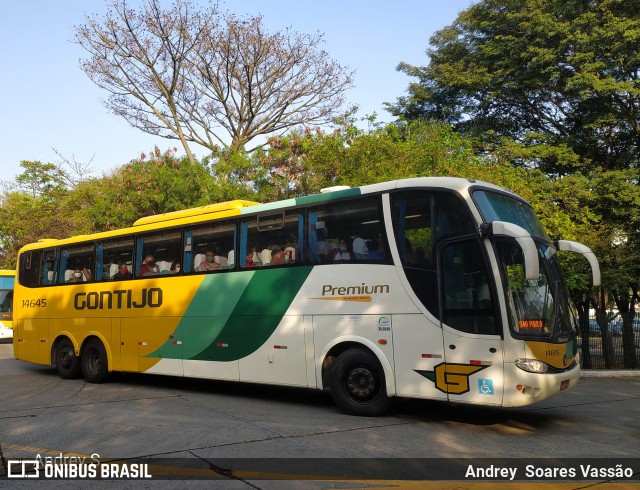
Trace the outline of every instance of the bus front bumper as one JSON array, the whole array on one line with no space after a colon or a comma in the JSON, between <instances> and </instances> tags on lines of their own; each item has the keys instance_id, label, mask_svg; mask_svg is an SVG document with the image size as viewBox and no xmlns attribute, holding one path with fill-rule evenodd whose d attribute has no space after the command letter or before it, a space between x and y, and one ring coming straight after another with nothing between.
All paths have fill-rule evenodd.
<instances>
[{"instance_id":1,"label":"bus front bumper","mask_svg":"<svg viewBox=\"0 0 640 490\"><path fill-rule=\"evenodd\" d=\"M504 407L516 407L529 405L543 400L553 395L572 388L578 383L580 376L580 367L577 362L573 368L563 372L548 372L543 374L527 372L519 368L514 363L506 363L504 367L504 374L505 378L503 404Z\"/></svg>"}]
</instances>

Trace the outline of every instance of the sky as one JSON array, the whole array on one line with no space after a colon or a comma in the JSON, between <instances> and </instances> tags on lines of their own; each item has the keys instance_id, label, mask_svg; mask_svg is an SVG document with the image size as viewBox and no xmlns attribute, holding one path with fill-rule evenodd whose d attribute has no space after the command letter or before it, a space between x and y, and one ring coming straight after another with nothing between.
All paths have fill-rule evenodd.
<instances>
[{"instance_id":1,"label":"sky","mask_svg":"<svg viewBox=\"0 0 640 490\"><path fill-rule=\"evenodd\" d=\"M108 112L102 103L107 94L92 83L79 67L79 60L86 55L81 47L73 43L74 27L83 23L87 14L103 15L107 9L106 0L23 0L19 2L3 2L0 18L0 85L3 113L0 119L0 181L12 181L21 171L20 162L24 160L58 163L65 159L82 163L90 162L95 176L104 175L157 146L163 151L176 146L179 155L185 154L179 141L155 137L133 128L123 119ZM472 0L324 0L311 2L298 0L228 0L220 3L223 9L241 15L262 14L266 27L272 31L290 28L301 33L324 33L323 47L333 59L355 71L354 87L346 93L347 105L359 105L358 117L377 113L379 121L392 121L392 117L383 107L384 102L392 102L404 94L412 79L395 70L400 61L424 67L429 61L425 53L431 35L454 21L459 12L472 5ZM208 151L194 144L192 148L197 157L204 157ZM140 4L139 0L128 0L131 5ZM206 6L207 0L193 0Z\"/></svg>"}]
</instances>

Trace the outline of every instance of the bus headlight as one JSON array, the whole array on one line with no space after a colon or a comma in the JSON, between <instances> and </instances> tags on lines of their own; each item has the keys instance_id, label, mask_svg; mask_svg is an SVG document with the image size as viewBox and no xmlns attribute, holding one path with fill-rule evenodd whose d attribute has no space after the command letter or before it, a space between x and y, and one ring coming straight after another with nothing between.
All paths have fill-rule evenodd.
<instances>
[{"instance_id":1,"label":"bus headlight","mask_svg":"<svg viewBox=\"0 0 640 490\"><path fill-rule=\"evenodd\" d=\"M527 372L536 373L545 373L548 369L548 365L542 361L535 359L519 358L515 360L515 365L519 368Z\"/></svg>"}]
</instances>

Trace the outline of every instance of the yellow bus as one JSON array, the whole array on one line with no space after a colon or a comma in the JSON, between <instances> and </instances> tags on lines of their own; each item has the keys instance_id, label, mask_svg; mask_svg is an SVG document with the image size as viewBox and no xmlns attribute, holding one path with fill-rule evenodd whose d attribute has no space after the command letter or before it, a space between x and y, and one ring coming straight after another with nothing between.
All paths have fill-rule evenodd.
<instances>
[{"instance_id":1,"label":"yellow bus","mask_svg":"<svg viewBox=\"0 0 640 490\"><path fill-rule=\"evenodd\" d=\"M12 324L13 316L13 295L15 271L13 270L0 270L0 339L11 339L13 336Z\"/></svg>"},{"instance_id":2,"label":"yellow bus","mask_svg":"<svg viewBox=\"0 0 640 490\"><path fill-rule=\"evenodd\" d=\"M583 254L592 265L594 284L600 283L597 259L587 247L570 241L551 242L527 202L509 191L487 183L455 178L415 178L353 188L332 188L323 193L266 204L235 201L143 218L127 229L30 244L20 249L15 294L15 358L53 366L64 379L82 376L90 383L103 382L111 371L137 372L327 389L344 412L360 415L379 415L386 411L394 397L410 397L499 406L520 406L534 403L575 385L579 377L575 325L556 251L569 250Z\"/></svg>"}]
</instances>

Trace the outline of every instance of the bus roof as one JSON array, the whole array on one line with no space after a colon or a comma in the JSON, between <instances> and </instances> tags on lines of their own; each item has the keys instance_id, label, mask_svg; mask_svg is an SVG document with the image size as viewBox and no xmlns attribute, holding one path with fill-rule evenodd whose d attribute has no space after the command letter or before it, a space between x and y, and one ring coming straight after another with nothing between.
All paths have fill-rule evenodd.
<instances>
[{"instance_id":1,"label":"bus roof","mask_svg":"<svg viewBox=\"0 0 640 490\"><path fill-rule=\"evenodd\" d=\"M132 226L138 226L159 223L166 223L184 218L205 216L211 218L215 218L223 212L258 205L259 203L252 201L238 200L224 202L211 204L199 207L149 216L141 218L134 222Z\"/></svg>"},{"instance_id":2,"label":"bus roof","mask_svg":"<svg viewBox=\"0 0 640 490\"><path fill-rule=\"evenodd\" d=\"M0 277L13 276L15 276L15 270L1 269L0 270Z\"/></svg>"},{"instance_id":3,"label":"bus roof","mask_svg":"<svg viewBox=\"0 0 640 490\"><path fill-rule=\"evenodd\" d=\"M130 227L84 235L74 236L62 239L42 239L35 243L25 245L21 250L30 250L42 248L55 244L64 245L86 240L107 239L117 237L124 234L152 231L165 226L178 226L202 222L215 218L225 218L243 216L282 209L295 206L304 206L366 194L388 191L396 189L417 187L447 189L453 190L464 194L471 186L480 186L513 194L505 189L490 183L457 177L418 177L367 185L351 188L339 187L332 191L304 196L262 204L253 201L241 200L235 200L172 212L140 218Z\"/></svg>"}]
</instances>

